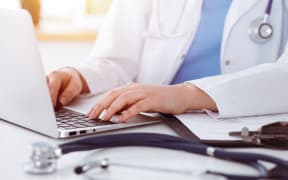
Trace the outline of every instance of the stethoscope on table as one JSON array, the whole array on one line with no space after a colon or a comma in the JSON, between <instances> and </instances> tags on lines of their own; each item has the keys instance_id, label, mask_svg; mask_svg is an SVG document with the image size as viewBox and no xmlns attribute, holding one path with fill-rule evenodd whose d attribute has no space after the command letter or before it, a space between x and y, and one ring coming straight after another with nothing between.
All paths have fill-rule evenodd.
<instances>
[{"instance_id":1,"label":"stethoscope on table","mask_svg":"<svg viewBox=\"0 0 288 180\"><path fill-rule=\"evenodd\" d=\"M239 163L249 166L255 169L259 172L259 176L244 176L208 171L205 173L216 175L223 176L229 179L235 179L240 177L243 179L249 179L270 178L269 170L264 166L263 166L261 162L265 162L273 164L278 167L286 169L288 168L288 161L268 155L255 153L231 152L218 148L211 147L203 144L196 144L186 139L174 136L160 134L146 133L130 133L126 134L120 134L91 137L75 141L54 146L44 143L38 143L32 144L32 152L30 157L30 161L26 164L25 169L27 173L39 175L53 173L57 170L57 160L64 155L75 152L83 151L87 151L106 148L123 147L152 147L183 151L216 158ZM76 167L74 171L78 174L82 174L94 168L98 168L107 169L109 166L109 161L104 161L96 165L98 166L88 164Z\"/></svg>"},{"instance_id":2,"label":"stethoscope on table","mask_svg":"<svg viewBox=\"0 0 288 180\"><path fill-rule=\"evenodd\" d=\"M256 43L263 43L267 42L272 38L274 30L272 25L269 21L270 15L271 17L272 8L274 1L275 0L268 0L263 17L260 17L251 22L251 23L248 29L248 35L251 40ZM154 38L159 39L166 39L184 36L188 35L188 33L184 32L185 33L176 32L176 28L179 24L184 14L184 11L187 5L188 1L189 0L186 0L182 8L181 12L182 12L177 21L177 24L173 32L164 32L164 31L160 24L160 11L159 4L160 4L159 0L155 0L157 1L154 1L154 6L156 17L157 15L156 21L157 33L151 32L146 33L146 37L148 35Z\"/></svg>"}]
</instances>

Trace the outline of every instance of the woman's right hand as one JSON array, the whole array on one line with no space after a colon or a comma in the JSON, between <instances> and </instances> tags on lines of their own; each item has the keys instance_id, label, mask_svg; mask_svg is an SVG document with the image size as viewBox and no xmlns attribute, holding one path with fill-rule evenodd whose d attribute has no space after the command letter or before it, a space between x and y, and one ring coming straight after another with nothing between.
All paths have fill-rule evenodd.
<instances>
[{"instance_id":1,"label":"woman's right hand","mask_svg":"<svg viewBox=\"0 0 288 180\"><path fill-rule=\"evenodd\" d=\"M71 68L67 67L69 68L65 68L58 70L52 72L47 75L47 81L50 93L54 108L58 108L58 105L62 105L64 106L68 104L74 99L82 93L88 93L89 91L88 85L82 76L76 69Z\"/></svg>"}]
</instances>

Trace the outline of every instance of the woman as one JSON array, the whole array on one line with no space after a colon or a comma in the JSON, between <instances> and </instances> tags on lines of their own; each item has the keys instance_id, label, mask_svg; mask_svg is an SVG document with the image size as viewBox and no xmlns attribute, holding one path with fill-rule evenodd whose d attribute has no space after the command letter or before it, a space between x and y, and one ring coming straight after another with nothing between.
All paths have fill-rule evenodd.
<instances>
[{"instance_id":1,"label":"woman","mask_svg":"<svg viewBox=\"0 0 288 180\"><path fill-rule=\"evenodd\" d=\"M66 105L79 95L87 93L96 94L110 90L101 101L96 104L88 114L91 119L97 118L103 110L107 109L103 120L109 120L116 112L122 112L118 122L123 122L140 112L159 112L177 114L189 111L206 109L211 111L218 112L219 117L234 117L288 112L288 101L282 101L288 98L288 86L286 78L288 74L288 67L286 63L288 52L285 47L287 40L287 0L279 1L246 0L116 0L112 4L107 20L97 39L95 47L87 61L78 67L68 67L53 72L48 75L48 82L54 106L58 103ZM264 15L268 17L268 21L274 29L272 36L260 42L254 36L253 28L264 22ZM267 10L271 7L271 13Z\"/></svg>"}]
</instances>

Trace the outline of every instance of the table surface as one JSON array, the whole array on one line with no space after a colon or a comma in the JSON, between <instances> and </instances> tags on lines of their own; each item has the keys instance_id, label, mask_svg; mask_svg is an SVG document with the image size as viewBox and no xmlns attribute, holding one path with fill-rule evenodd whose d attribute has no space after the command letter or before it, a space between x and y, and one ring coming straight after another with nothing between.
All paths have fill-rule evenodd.
<instances>
[{"instance_id":1,"label":"table surface","mask_svg":"<svg viewBox=\"0 0 288 180\"><path fill-rule=\"evenodd\" d=\"M122 163L122 165L116 165L103 172L93 172L93 175L97 175L98 179L149 179L204 179L217 179L214 177L207 177L200 174L207 169L219 171L242 173L244 172L254 174L254 170L241 165L192 154L168 150L136 147L132 148L122 148L110 149L99 152L92 152L76 153L65 156L59 161L57 173L50 175L38 176L28 175L23 172L23 167L29 156L29 144L36 142L46 142L54 144L62 143L71 140L57 140L37 134L4 121L0 121L0 142L2 143L0 149L0 179L14 179L20 180L24 179L51 180L56 180L68 179L70 180L83 179L83 176L77 176L72 172L75 166L92 159L100 160L104 158L108 158L115 163ZM41 54L43 55L44 65L47 71L63 65L68 62L66 58L63 61L63 57L67 57L71 56L69 63L84 58L89 52L93 44L86 43L82 44L48 43L40 43ZM176 135L174 131L164 124L151 125L127 129L104 133L100 134L122 133L129 132L152 132ZM288 159L288 151L278 151L254 149L240 151L262 152ZM71 53L73 48L78 49L77 54L72 57ZM150 171L147 167L154 167ZM138 169L135 165L140 166ZM157 172L154 168L158 168ZM130 166L134 164L132 168Z\"/></svg>"}]
</instances>

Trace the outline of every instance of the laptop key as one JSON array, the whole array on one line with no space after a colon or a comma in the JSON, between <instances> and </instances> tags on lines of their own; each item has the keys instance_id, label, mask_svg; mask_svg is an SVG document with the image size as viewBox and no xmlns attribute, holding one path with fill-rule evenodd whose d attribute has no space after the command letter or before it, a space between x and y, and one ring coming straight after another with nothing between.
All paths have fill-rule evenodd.
<instances>
[{"instance_id":1,"label":"laptop key","mask_svg":"<svg viewBox=\"0 0 288 180\"><path fill-rule=\"evenodd\" d=\"M72 118L70 118L70 121L78 121L78 119Z\"/></svg>"},{"instance_id":2,"label":"laptop key","mask_svg":"<svg viewBox=\"0 0 288 180\"><path fill-rule=\"evenodd\" d=\"M59 128L60 127L66 129L72 129L81 128L98 126L115 124L115 123L107 121L97 120L90 120L86 115L75 112L65 109L61 109L55 113L56 115L57 123Z\"/></svg>"},{"instance_id":3,"label":"laptop key","mask_svg":"<svg viewBox=\"0 0 288 180\"><path fill-rule=\"evenodd\" d=\"M64 124L73 125L76 123L74 122L67 122Z\"/></svg>"},{"instance_id":4,"label":"laptop key","mask_svg":"<svg viewBox=\"0 0 288 180\"><path fill-rule=\"evenodd\" d=\"M60 119L56 121L58 121L64 123L70 122L70 120L64 119Z\"/></svg>"}]
</instances>

